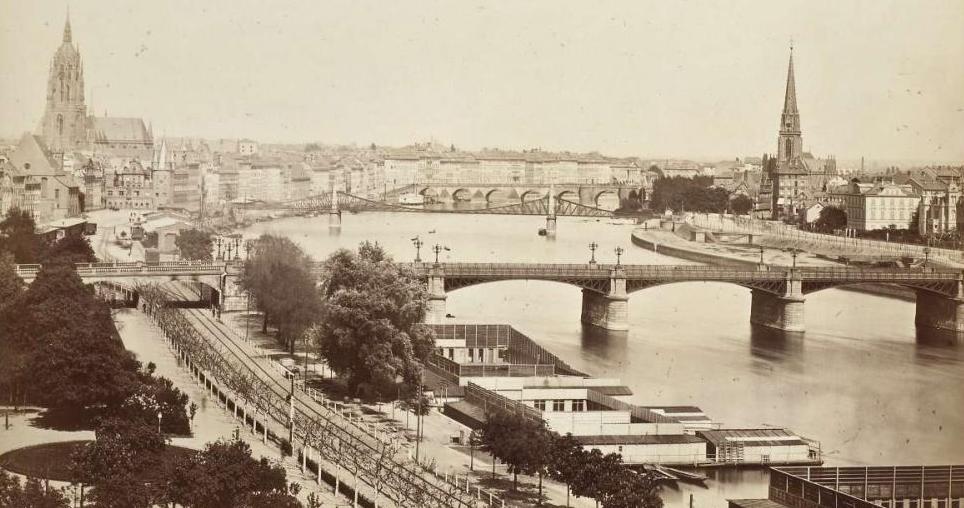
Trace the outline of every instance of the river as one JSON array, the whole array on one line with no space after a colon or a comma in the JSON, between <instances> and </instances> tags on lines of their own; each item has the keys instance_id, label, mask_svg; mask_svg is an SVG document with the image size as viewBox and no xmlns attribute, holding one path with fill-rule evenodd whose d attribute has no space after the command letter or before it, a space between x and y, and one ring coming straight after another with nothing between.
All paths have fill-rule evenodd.
<instances>
[{"instance_id":1,"label":"river","mask_svg":"<svg viewBox=\"0 0 964 508\"><path fill-rule=\"evenodd\" d=\"M833 289L807 295L805 336L790 337L753 330L749 323L750 297L748 289L723 283L684 283L654 287L633 294L630 300L630 332L617 334L595 333L579 323L581 292L577 287L548 282L510 281L478 285L454 291L448 296L447 311L455 316L454 322L510 323L577 368L599 377L618 377L634 391L636 404L696 405L727 427L770 425L784 427L821 442L827 465L947 464L964 462L964 344L918 339L914 326L914 303ZM353 248L363 240L379 241L398 260L413 260L416 251L410 240L418 235L424 242L422 260L435 259L429 247L437 243L450 249L441 253L440 260L475 262L587 262L590 242L598 243L597 260L615 262L614 247L624 247L623 262L656 264L687 263L633 246L629 237L634 226L610 224L608 219L560 218L557 239L538 237L536 231L545 224L542 217L473 215L380 213L344 214L342 230L329 231L327 218L290 218L257 224L243 231L246 237L268 232L290 236L318 260L340 247ZM693 492L696 507L723 507L727 498L766 497L766 473L759 471L718 471L707 489L686 487L663 492L667 507L684 506Z\"/></svg>"}]
</instances>

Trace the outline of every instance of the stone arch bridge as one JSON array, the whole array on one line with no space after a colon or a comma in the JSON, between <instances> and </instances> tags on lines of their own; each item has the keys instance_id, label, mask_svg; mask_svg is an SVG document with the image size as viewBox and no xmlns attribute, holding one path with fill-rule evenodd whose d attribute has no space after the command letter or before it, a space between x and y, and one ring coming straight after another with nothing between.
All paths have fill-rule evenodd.
<instances>
[{"instance_id":1,"label":"stone arch bridge","mask_svg":"<svg viewBox=\"0 0 964 508\"><path fill-rule=\"evenodd\" d=\"M582 289L583 297L581 318L584 323L609 330L628 330L628 298L634 292L666 284L695 281L732 283L751 289L751 323L794 333L804 331L804 302L807 294L829 288L865 284L894 285L912 289L917 293L915 323L921 327L964 333L964 273L954 270L886 268L868 269L844 267L796 268L766 265L758 269L700 266L656 265L482 263L400 263L427 283L430 297L428 322L442 322L445 317L445 303L448 292L477 284L510 280L543 280L571 284ZM110 283L134 290L138 284L174 281L188 281L206 285L216 291L217 302L224 311L242 310L247 301L239 282L243 265L237 261L207 262L113 263L77 264L77 272L85 283ZM36 278L41 265L17 265L17 274L28 283Z\"/></svg>"},{"instance_id":2,"label":"stone arch bridge","mask_svg":"<svg viewBox=\"0 0 964 508\"><path fill-rule=\"evenodd\" d=\"M628 330L628 301L630 293L665 284L696 281L733 283L752 290L750 318L753 324L791 332L804 332L804 302L807 294L829 288L865 284L887 284L910 288L917 293L916 325L964 333L964 279L960 271L908 269L798 268L773 266L754 269L719 267L666 265L453 263L432 264L407 264L421 278L427 281L430 294L430 321L437 322L444 320L446 294L451 291L482 283L510 280L542 280L567 283L581 288L583 294L581 318L584 323L608 330Z\"/></svg>"}]
</instances>

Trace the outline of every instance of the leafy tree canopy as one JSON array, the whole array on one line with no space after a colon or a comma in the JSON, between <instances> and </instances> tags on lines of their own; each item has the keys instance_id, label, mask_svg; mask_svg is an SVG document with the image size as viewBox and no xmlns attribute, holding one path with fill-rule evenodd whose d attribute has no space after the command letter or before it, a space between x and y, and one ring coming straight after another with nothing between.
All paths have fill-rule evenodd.
<instances>
[{"instance_id":1,"label":"leafy tree canopy","mask_svg":"<svg viewBox=\"0 0 964 508\"><path fill-rule=\"evenodd\" d=\"M835 206L827 206L822 209L815 224L815 228L821 231L830 233L846 227L847 223L847 216L845 211Z\"/></svg>"},{"instance_id":2,"label":"leafy tree canopy","mask_svg":"<svg viewBox=\"0 0 964 508\"><path fill-rule=\"evenodd\" d=\"M86 263L92 263L97 261L96 256L86 237L78 235L67 235L51 244L42 252L40 262L44 264L61 263L65 264Z\"/></svg>"},{"instance_id":3,"label":"leafy tree canopy","mask_svg":"<svg viewBox=\"0 0 964 508\"><path fill-rule=\"evenodd\" d=\"M259 310L263 312L265 317L263 329L266 333L269 320L277 324L279 329L279 339L293 349L294 340L301 338L304 332L317 318L321 311L320 298L316 289L312 272L312 260L289 238L265 234L255 241L250 256L246 261L242 285L253 297Z\"/></svg>"},{"instance_id":4,"label":"leafy tree canopy","mask_svg":"<svg viewBox=\"0 0 964 508\"><path fill-rule=\"evenodd\" d=\"M180 232L175 240L175 245L180 251L180 255L182 259L189 260L210 261L212 258L212 239L210 233L196 229L188 229Z\"/></svg>"},{"instance_id":5,"label":"leafy tree canopy","mask_svg":"<svg viewBox=\"0 0 964 508\"><path fill-rule=\"evenodd\" d=\"M740 194L733 198L730 202L730 208L734 214L743 215L749 213L753 208L753 201L748 196Z\"/></svg>"},{"instance_id":6,"label":"leafy tree canopy","mask_svg":"<svg viewBox=\"0 0 964 508\"><path fill-rule=\"evenodd\" d=\"M401 388L409 399L421 381L421 362L426 361L434 345L434 333L422 323L428 307L427 288L409 272L401 268L376 244L365 242L360 245L357 253L342 249L332 254L324 263L324 297L322 319L310 332L313 340L332 369L345 377L350 390L366 396L392 396L397 393L398 381L402 382Z\"/></svg>"},{"instance_id":7,"label":"leafy tree canopy","mask_svg":"<svg viewBox=\"0 0 964 508\"><path fill-rule=\"evenodd\" d=\"M4 250L13 254L16 262L23 264L37 263L39 256L39 246L35 235L36 223L28 211L17 208L10 208L7 213L4 220L0 221L0 251Z\"/></svg>"}]
</instances>

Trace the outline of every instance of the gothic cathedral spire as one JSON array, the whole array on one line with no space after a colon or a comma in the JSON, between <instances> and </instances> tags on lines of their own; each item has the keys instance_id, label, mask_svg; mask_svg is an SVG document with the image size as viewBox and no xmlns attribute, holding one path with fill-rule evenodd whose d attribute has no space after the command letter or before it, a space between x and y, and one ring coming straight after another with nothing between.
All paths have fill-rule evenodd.
<instances>
[{"instance_id":1,"label":"gothic cathedral spire","mask_svg":"<svg viewBox=\"0 0 964 508\"><path fill-rule=\"evenodd\" d=\"M69 15L69 7L68 7L66 19L64 27L63 36L63 43L72 43L72 34Z\"/></svg>"},{"instance_id":2,"label":"gothic cathedral spire","mask_svg":"<svg viewBox=\"0 0 964 508\"><path fill-rule=\"evenodd\" d=\"M778 147L778 162L788 162L800 158L802 151L802 140L799 113L797 107L793 59L793 48L791 44L787 76L785 99L781 119Z\"/></svg>"}]
</instances>

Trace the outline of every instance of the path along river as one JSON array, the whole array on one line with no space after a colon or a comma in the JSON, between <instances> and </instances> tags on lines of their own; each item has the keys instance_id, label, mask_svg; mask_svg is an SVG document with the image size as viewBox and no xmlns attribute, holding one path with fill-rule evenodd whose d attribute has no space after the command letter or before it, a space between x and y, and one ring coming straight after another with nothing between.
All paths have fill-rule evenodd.
<instances>
[{"instance_id":1,"label":"path along river","mask_svg":"<svg viewBox=\"0 0 964 508\"><path fill-rule=\"evenodd\" d=\"M595 376L618 377L633 390L638 404L697 405L728 427L771 425L785 427L822 442L827 465L964 463L964 345L933 342L915 335L913 302L833 289L807 295L805 337L788 338L751 329L749 322L750 294L746 288L722 283L684 283L660 286L634 293L630 300L630 332L621 334L598 334L580 324L580 289L559 283L514 281L484 284L457 290L448 296L447 308L454 322L508 323L524 332L574 366ZM437 243L451 248L440 255L443 261L490 262L587 262L590 242L598 243L597 260L615 262L614 247L624 247L623 263L671 264L684 262L632 246L629 236L634 226L610 224L608 219L560 218L558 238L551 240L536 234L544 218L514 216L383 213L345 214L341 231L329 231L327 218L289 218L255 225L243 231L246 238L269 232L290 236L318 260L340 247L353 248L363 240L379 241L399 260L413 260L416 251L410 240L417 235L426 243L421 252L423 260L435 259L429 247ZM766 496L766 473L759 471L716 472L708 489L667 490L663 496L668 507L684 506L691 491L697 507L723 507L727 498Z\"/></svg>"}]
</instances>

